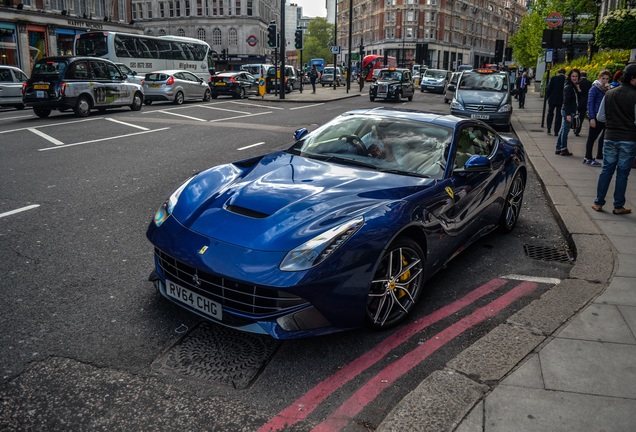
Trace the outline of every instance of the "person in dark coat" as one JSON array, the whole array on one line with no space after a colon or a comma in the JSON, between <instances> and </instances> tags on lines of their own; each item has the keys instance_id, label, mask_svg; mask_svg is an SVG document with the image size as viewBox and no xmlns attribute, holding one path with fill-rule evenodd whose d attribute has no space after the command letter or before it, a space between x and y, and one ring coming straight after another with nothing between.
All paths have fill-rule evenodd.
<instances>
[{"instance_id":1,"label":"person in dark coat","mask_svg":"<svg viewBox=\"0 0 636 432\"><path fill-rule=\"evenodd\" d=\"M595 159L602 159L605 123L597 119L598 114L601 102L609 88L609 83L611 75L608 70L603 70L599 72L597 79L593 83L588 95L587 106L587 112L589 119L589 126L585 157L582 164L599 167L602 165ZM593 151L594 143L598 137L598 142L596 158L593 157Z\"/></svg>"},{"instance_id":2,"label":"person in dark coat","mask_svg":"<svg viewBox=\"0 0 636 432\"><path fill-rule=\"evenodd\" d=\"M575 115L578 114L578 109L579 105L578 101L581 97L581 91L578 83L580 75L579 69L573 68L568 74L566 82L563 91L563 103L561 107L561 114L563 119L560 131L558 136L555 153L564 156L571 156L572 154L567 147L567 138Z\"/></svg>"},{"instance_id":3,"label":"person in dark coat","mask_svg":"<svg viewBox=\"0 0 636 432\"><path fill-rule=\"evenodd\" d=\"M581 96L582 96L579 100L579 114L581 119L585 119L587 112L587 105L588 95L590 90L592 86L592 82L587 79L587 71L581 71L581 77L579 81L579 86L581 90ZM581 121L578 128L574 132L576 137L580 135L583 122Z\"/></svg>"},{"instance_id":4,"label":"person in dark coat","mask_svg":"<svg viewBox=\"0 0 636 432\"><path fill-rule=\"evenodd\" d=\"M529 80L527 72L523 72L521 76L517 78L516 82L517 94L518 94L519 108L524 108L526 94L528 89L527 90Z\"/></svg>"},{"instance_id":5,"label":"person in dark coat","mask_svg":"<svg viewBox=\"0 0 636 432\"><path fill-rule=\"evenodd\" d=\"M553 122L554 119L554 135L558 136L562 122L561 110L561 106L563 103L563 89L566 81L565 72L565 68L558 69L558 75L553 76L549 81L546 90L546 96L548 105L547 122L547 133L550 134ZM556 120L555 117L555 109L556 111Z\"/></svg>"}]
</instances>

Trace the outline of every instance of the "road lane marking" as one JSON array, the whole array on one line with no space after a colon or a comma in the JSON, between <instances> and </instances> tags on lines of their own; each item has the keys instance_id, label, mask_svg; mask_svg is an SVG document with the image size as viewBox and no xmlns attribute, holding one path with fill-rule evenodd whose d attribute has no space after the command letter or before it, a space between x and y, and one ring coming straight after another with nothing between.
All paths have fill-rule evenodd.
<instances>
[{"instance_id":1,"label":"road lane marking","mask_svg":"<svg viewBox=\"0 0 636 432\"><path fill-rule=\"evenodd\" d=\"M523 275L512 274L506 275L501 277L505 279L515 280L528 281L546 284L556 285L561 283L561 279L556 278L542 277L538 277Z\"/></svg>"},{"instance_id":2,"label":"road lane marking","mask_svg":"<svg viewBox=\"0 0 636 432\"><path fill-rule=\"evenodd\" d=\"M260 108L264 108L278 110L284 110L285 108L266 105L257 104L244 102L233 101L229 101L229 103L231 103L241 105L252 106Z\"/></svg>"},{"instance_id":3,"label":"road lane marking","mask_svg":"<svg viewBox=\"0 0 636 432\"><path fill-rule=\"evenodd\" d=\"M233 110L231 109L221 108L213 106L203 106L203 107L211 110L215 110L229 112L247 115L247 114L251 114L251 113L243 111Z\"/></svg>"},{"instance_id":4,"label":"road lane marking","mask_svg":"<svg viewBox=\"0 0 636 432\"><path fill-rule=\"evenodd\" d=\"M146 134L156 132L162 131L170 129L170 127L165 127L167 128L163 128L152 130L133 133L117 136L109 137L98 139L81 142L69 144L61 145L62 146L53 147L38 149L38 151L45 151L52 150L69 147L76 146L104 141L117 139Z\"/></svg>"},{"instance_id":5,"label":"road lane marking","mask_svg":"<svg viewBox=\"0 0 636 432\"><path fill-rule=\"evenodd\" d=\"M42 125L39 125L35 127L27 127L9 130L0 131L0 134L2 134L22 131L26 130L35 129L35 128L39 129L47 127L60 126L64 126L70 124L89 121L98 120L103 119L103 117L94 117L96 118L85 119L73 121L70 121L62 123L54 123Z\"/></svg>"},{"instance_id":6,"label":"road lane marking","mask_svg":"<svg viewBox=\"0 0 636 432\"><path fill-rule=\"evenodd\" d=\"M257 143L243 147L236 149L240 151L243 150L259 146L265 144L265 142L259 142Z\"/></svg>"},{"instance_id":7,"label":"road lane marking","mask_svg":"<svg viewBox=\"0 0 636 432\"><path fill-rule=\"evenodd\" d=\"M0 218L2 218L8 216L25 211L27 211L38 207L41 205L36 204L9 211L4 213L0 213Z\"/></svg>"},{"instance_id":8,"label":"road lane marking","mask_svg":"<svg viewBox=\"0 0 636 432\"><path fill-rule=\"evenodd\" d=\"M45 133L33 128L27 128L27 130L43 138L48 141L57 146L61 145L65 145L64 144L63 142L56 139Z\"/></svg>"},{"instance_id":9,"label":"road lane marking","mask_svg":"<svg viewBox=\"0 0 636 432\"><path fill-rule=\"evenodd\" d=\"M31 115L21 115L21 116L3 117L0 118L0 120L8 120L21 119L30 118L33 116Z\"/></svg>"},{"instance_id":10,"label":"road lane marking","mask_svg":"<svg viewBox=\"0 0 636 432\"><path fill-rule=\"evenodd\" d=\"M308 108L314 107L322 105L324 105L324 103L316 103L318 104L314 104L298 107L290 108L290 112L292 110L296 110Z\"/></svg>"},{"instance_id":11,"label":"road lane marking","mask_svg":"<svg viewBox=\"0 0 636 432\"><path fill-rule=\"evenodd\" d=\"M146 131L150 130L151 129L147 128L129 123L114 119L110 118L106 118L106 120L123 125L128 126Z\"/></svg>"},{"instance_id":12,"label":"road lane marking","mask_svg":"<svg viewBox=\"0 0 636 432\"><path fill-rule=\"evenodd\" d=\"M170 115L186 118L202 122L206 122L207 120L181 114L180 114L165 110L158 110L154 112L159 112Z\"/></svg>"},{"instance_id":13,"label":"road lane marking","mask_svg":"<svg viewBox=\"0 0 636 432\"><path fill-rule=\"evenodd\" d=\"M452 340L479 324L493 317L502 310L521 298L532 293L539 285L531 281L522 283L485 306L478 309L469 315L449 326L397 360L390 364L369 380L341 405L338 409L311 431L314 432L326 432L339 431L344 427L371 402L377 398L383 390L393 385L396 381Z\"/></svg>"},{"instance_id":14,"label":"road lane marking","mask_svg":"<svg viewBox=\"0 0 636 432\"><path fill-rule=\"evenodd\" d=\"M230 117L221 119L209 120L209 122L217 122L231 120L235 119L242 118L257 116L267 114L273 113L271 111L267 111L267 112L251 114L239 116Z\"/></svg>"},{"instance_id":15,"label":"road lane marking","mask_svg":"<svg viewBox=\"0 0 636 432\"><path fill-rule=\"evenodd\" d=\"M504 286L508 281L501 279L494 279L472 291L461 298L402 328L359 357L343 367L331 376L326 378L282 411L260 428L259 432L282 430L304 419L316 409L320 403L330 396L338 389L378 362L394 349L428 327L456 313L485 296Z\"/></svg>"}]
</instances>

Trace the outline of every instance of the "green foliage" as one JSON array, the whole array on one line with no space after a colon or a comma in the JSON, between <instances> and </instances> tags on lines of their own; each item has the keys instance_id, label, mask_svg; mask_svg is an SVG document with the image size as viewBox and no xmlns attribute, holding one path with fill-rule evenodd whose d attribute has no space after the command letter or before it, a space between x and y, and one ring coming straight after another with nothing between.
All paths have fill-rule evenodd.
<instances>
[{"instance_id":1,"label":"green foliage","mask_svg":"<svg viewBox=\"0 0 636 432\"><path fill-rule=\"evenodd\" d=\"M512 46L516 63L523 67L535 67L538 57L542 51L541 44L543 31L547 26L544 18L539 12L535 12L524 16L520 24L519 30L510 38L510 45Z\"/></svg>"},{"instance_id":2,"label":"green foliage","mask_svg":"<svg viewBox=\"0 0 636 432\"><path fill-rule=\"evenodd\" d=\"M622 49L627 49L636 48L636 9L623 9L611 11L598 26L595 35L595 40L600 47Z\"/></svg>"},{"instance_id":3,"label":"green foliage","mask_svg":"<svg viewBox=\"0 0 636 432\"><path fill-rule=\"evenodd\" d=\"M334 39L334 26L324 18L320 17L311 20L308 26L308 32L305 36L305 41L304 46L303 57L307 63L312 58L324 58L327 65L334 56L329 51L329 46L333 45Z\"/></svg>"},{"instance_id":4,"label":"green foliage","mask_svg":"<svg viewBox=\"0 0 636 432\"><path fill-rule=\"evenodd\" d=\"M591 81L597 78L599 72L606 69L609 70L612 76L618 70L624 69L629 59L630 54L629 50L604 50L594 55L590 63L586 57L579 57L568 63L556 64L552 66L552 71L555 71L562 67L566 69L566 74L570 69L576 68L582 71L587 71L587 78Z\"/></svg>"}]
</instances>

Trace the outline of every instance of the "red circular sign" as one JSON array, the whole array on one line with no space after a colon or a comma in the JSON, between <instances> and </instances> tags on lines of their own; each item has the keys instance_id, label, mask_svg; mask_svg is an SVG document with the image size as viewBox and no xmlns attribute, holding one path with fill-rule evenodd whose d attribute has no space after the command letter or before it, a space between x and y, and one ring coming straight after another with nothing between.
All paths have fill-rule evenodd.
<instances>
[{"instance_id":1,"label":"red circular sign","mask_svg":"<svg viewBox=\"0 0 636 432\"><path fill-rule=\"evenodd\" d=\"M557 12L552 12L547 16L546 21L549 27L557 27L563 24L563 19L562 15Z\"/></svg>"},{"instance_id":2,"label":"red circular sign","mask_svg":"<svg viewBox=\"0 0 636 432\"><path fill-rule=\"evenodd\" d=\"M246 40L247 44L253 47L258 43L258 40L255 35L250 35Z\"/></svg>"}]
</instances>

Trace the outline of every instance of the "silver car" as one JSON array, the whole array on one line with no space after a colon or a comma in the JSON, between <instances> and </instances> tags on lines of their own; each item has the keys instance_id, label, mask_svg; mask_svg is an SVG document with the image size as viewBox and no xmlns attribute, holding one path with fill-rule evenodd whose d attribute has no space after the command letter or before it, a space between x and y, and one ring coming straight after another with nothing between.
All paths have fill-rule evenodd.
<instances>
[{"instance_id":1,"label":"silver car","mask_svg":"<svg viewBox=\"0 0 636 432\"><path fill-rule=\"evenodd\" d=\"M144 104L149 105L155 101L168 101L181 106L185 100L196 100L209 101L211 97L210 89L207 82L190 72L183 70L164 70L149 73L145 75L143 87L144 93Z\"/></svg>"},{"instance_id":2,"label":"silver car","mask_svg":"<svg viewBox=\"0 0 636 432\"><path fill-rule=\"evenodd\" d=\"M135 83L141 85L143 85L143 76L137 74L137 72L131 69L126 65L123 63L116 63L117 67L119 68L122 73L126 75L126 79L128 82Z\"/></svg>"},{"instance_id":3,"label":"silver car","mask_svg":"<svg viewBox=\"0 0 636 432\"><path fill-rule=\"evenodd\" d=\"M0 106L12 106L19 110L24 109L25 106L22 100L22 89L23 83L27 81L28 78L24 72L17 67L7 66L0 66Z\"/></svg>"}]
</instances>

